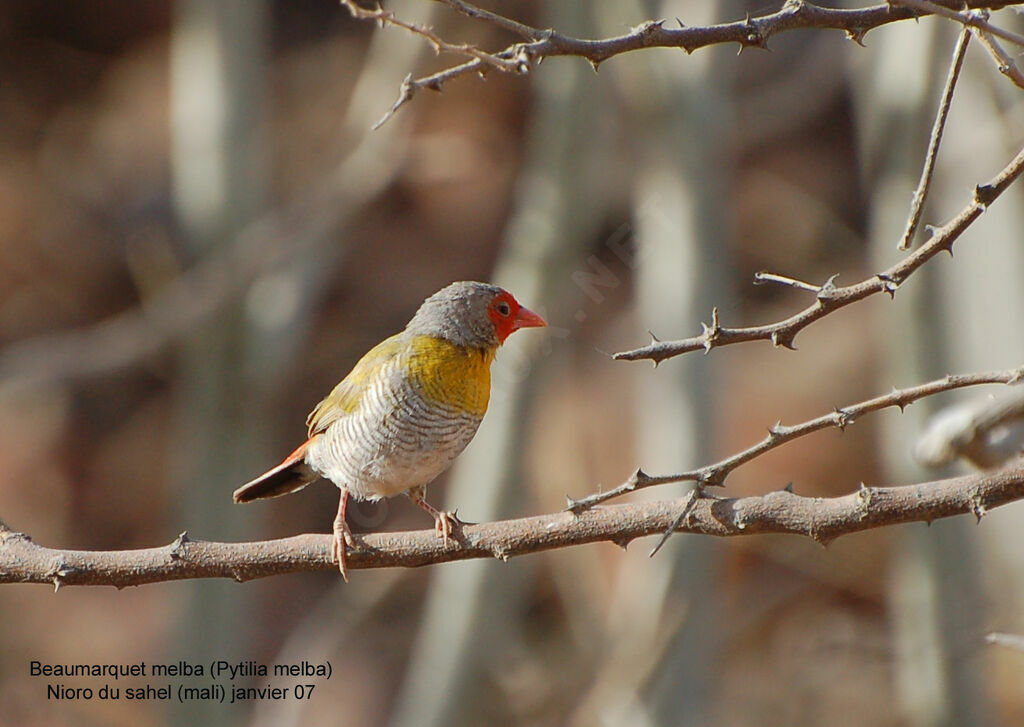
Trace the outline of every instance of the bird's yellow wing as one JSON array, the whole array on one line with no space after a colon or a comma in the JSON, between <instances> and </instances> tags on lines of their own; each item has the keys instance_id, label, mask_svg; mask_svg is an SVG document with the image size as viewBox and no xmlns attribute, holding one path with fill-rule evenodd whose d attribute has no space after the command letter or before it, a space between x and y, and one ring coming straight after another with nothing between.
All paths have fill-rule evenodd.
<instances>
[{"instance_id":1,"label":"bird's yellow wing","mask_svg":"<svg viewBox=\"0 0 1024 727\"><path fill-rule=\"evenodd\" d=\"M402 353L407 345L401 332L386 339L367 352L356 364L350 372L312 411L307 418L308 436L312 436L327 429L332 423L355 410L376 376L379 376L388 363Z\"/></svg>"}]
</instances>

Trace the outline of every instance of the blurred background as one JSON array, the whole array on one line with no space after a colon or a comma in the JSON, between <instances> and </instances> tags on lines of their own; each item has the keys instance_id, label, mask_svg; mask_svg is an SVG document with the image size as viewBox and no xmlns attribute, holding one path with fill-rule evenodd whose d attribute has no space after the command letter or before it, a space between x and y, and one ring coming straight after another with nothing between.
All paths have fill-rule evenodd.
<instances>
[{"instance_id":1,"label":"blurred background","mask_svg":"<svg viewBox=\"0 0 1024 727\"><path fill-rule=\"evenodd\" d=\"M636 469L658 474L712 462L755 442L778 420L791 425L839 406L940 375L1021 365L1024 187L1012 187L957 244L955 259L935 259L889 300L879 296L830 316L799 335L795 352L752 343L650 365L611 361L609 352L695 334L718 305L723 325L750 325L784 318L809 302L806 292L750 284L757 270L849 285L893 263L958 28L931 18L868 32L863 49L835 31L787 32L770 40L771 52L730 48L632 53L593 69L581 59L550 58L527 77L457 78L439 94L422 92L377 132L369 129L395 101L402 78L452 65L405 31L357 22L330 0L207 0L53 3L0 1L0 519L49 548L118 549L167 545L181 530L204 540L245 540L330 531L338 492L323 483L289 498L236 507L230 493L300 443L305 415L371 345L402 327L423 298L454 279L494 280L550 321L546 332L512 338L496 362L491 412L458 465L431 487L431 497L471 522L549 512ZM976 524L968 517L844 536L826 549L803 537L676 537L652 560L648 542L594 545L514 559L402 570L290 575L253 582L180 582L125 589L4 586L0 599L0 724L11 727L76 725L1016 725L1024 720L1024 654L984 643L986 631L1024 632L1024 562L1018 540L1024 507L1011 504ZM235 704L51 700L27 663L207 663L211 660L332 663L312 699ZM965 397L948 396L866 418L845 432L821 432L758 459L729 477L727 495L761 494L790 484L802 495L838 496L864 483L913 483L952 473L918 467L908 453L932 411ZM979 46L969 48L924 222L942 224L1015 154L1024 138L1024 102ZM693 27L773 11L775 6L737 2L524 2L485 3L518 20L584 37L618 35L647 18L676 18ZM394 0L387 8L452 40L500 49L517 39L425 0ZM427 528L424 515L404 499L349 509L354 531ZM668 499L686 491L668 486L641 495ZM1002 12L994 20L1020 32L1020 17Z\"/></svg>"}]
</instances>

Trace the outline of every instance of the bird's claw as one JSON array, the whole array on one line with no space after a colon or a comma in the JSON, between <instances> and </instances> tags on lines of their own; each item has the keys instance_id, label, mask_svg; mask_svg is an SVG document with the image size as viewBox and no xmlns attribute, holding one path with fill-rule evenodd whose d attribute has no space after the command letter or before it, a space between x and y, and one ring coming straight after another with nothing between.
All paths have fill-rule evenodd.
<instances>
[{"instance_id":1,"label":"bird's claw","mask_svg":"<svg viewBox=\"0 0 1024 727\"><path fill-rule=\"evenodd\" d=\"M344 524L339 528L337 523L335 523L332 545L332 560L338 564L339 570L344 580L348 583L347 552L347 548L355 546L355 541L349 528Z\"/></svg>"},{"instance_id":2,"label":"bird's claw","mask_svg":"<svg viewBox=\"0 0 1024 727\"><path fill-rule=\"evenodd\" d=\"M435 517L435 530L438 535L446 546L451 538L454 528L461 526L463 523L457 516L456 512L438 511Z\"/></svg>"}]
</instances>

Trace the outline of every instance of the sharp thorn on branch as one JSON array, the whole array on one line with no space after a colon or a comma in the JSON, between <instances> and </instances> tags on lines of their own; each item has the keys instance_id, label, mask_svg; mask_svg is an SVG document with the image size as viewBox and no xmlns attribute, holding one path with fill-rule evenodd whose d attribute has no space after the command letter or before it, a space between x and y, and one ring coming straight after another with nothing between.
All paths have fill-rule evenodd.
<instances>
[{"instance_id":1,"label":"sharp thorn on branch","mask_svg":"<svg viewBox=\"0 0 1024 727\"><path fill-rule=\"evenodd\" d=\"M824 284L820 286L816 295L817 300L822 301L827 301L834 298L837 290L835 283L840 274L836 273L829 277Z\"/></svg>"},{"instance_id":2,"label":"sharp thorn on branch","mask_svg":"<svg viewBox=\"0 0 1024 727\"><path fill-rule=\"evenodd\" d=\"M797 350L794 344L795 333L786 331L781 328L777 328L772 331L769 338L774 347L782 347L791 350Z\"/></svg>"}]
</instances>

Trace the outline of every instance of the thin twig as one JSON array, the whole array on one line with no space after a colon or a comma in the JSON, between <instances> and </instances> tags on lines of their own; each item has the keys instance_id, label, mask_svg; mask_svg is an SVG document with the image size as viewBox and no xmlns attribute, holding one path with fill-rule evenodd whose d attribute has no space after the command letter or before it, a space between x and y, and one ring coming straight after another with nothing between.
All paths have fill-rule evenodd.
<instances>
[{"instance_id":1,"label":"thin twig","mask_svg":"<svg viewBox=\"0 0 1024 727\"><path fill-rule=\"evenodd\" d=\"M890 0L892 5L906 7L917 11L923 14L933 14L957 21L966 26L985 31L1015 44L1024 46L1024 36L1003 29L990 23L985 17L969 11L976 9L982 10L987 8L996 9L997 6L989 5L979 6L975 3L966 3L969 7L962 12L928 0ZM966 4L962 3L961 8Z\"/></svg>"},{"instance_id":2,"label":"thin twig","mask_svg":"<svg viewBox=\"0 0 1024 727\"><path fill-rule=\"evenodd\" d=\"M934 170L938 152L956 84L961 71L965 55L971 36L971 29L965 25L961 31L956 43L942 96L931 131L927 152L918 185L913 196L910 213L903 236L897 247L900 251L908 249L920 223Z\"/></svg>"},{"instance_id":3,"label":"thin twig","mask_svg":"<svg viewBox=\"0 0 1024 727\"><path fill-rule=\"evenodd\" d=\"M932 236L919 248L889 268L859 283L829 291L827 295L818 294L814 303L787 319L765 325L742 328L706 327L699 336L672 341L655 341L643 347L613 354L616 360L651 360L657 363L669 358L697 350L710 351L712 347L758 340L771 341L774 345L794 348L793 342L797 333L814 322L845 306L879 293L885 293L892 297L909 276L942 251L952 252L953 244L983 212L994 201L1024 172L1024 148L1012 161L988 183L977 186L971 201L955 216L940 228L932 229Z\"/></svg>"},{"instance_id":4,"label":"thin twig","mask_svg":"<svg viewBox=\"0 0 1024 727\"><path fill-rule=\"evenodd\" d=\"M516 34L529 41L536 40L544 35L544 31L492 12L483 9L462 0L434 0L446 5L471 18L485 21Z\"/></svg>"},{"instance_id":5,"label":"thin twig","mask_svg":"<svg viewBox=\"0 0 1024 727\"><path fill-rule=\"evenodd\" d=\"M1014 384L1024 379L1024 367L997 372L989 372L967 375L951 375L923 384L900 390L894 388L889 394L836 409L832 412L793 426L784 426L780 422L769 428L767 436L752 446L712 464L694 470L668 475L650 476L638 468L625 482L610 490L595 493L580 499L567 498L567 510L580 512L613 498L650 486L687 481L696 482L700 487L723 486L727 476L738 467L782 445L809 434L833 427L843 430L862 415L895 406L902 410L908 405L922 398L957 389L986 384Z\"/></svg>"},{"instance_id":6,"label":"thin twig","mask_svg":"<svg viewBox=\"0 0 1024 727\"><path fill-rule=\"evenodd\" d=\"M771 282L815 293L819 293L824 286L820 286L805 282L791 277L764 271L755 272L753 283L759 285Z\"/></svg>"},{"instance_id":7,"label":"thin twig","mask_svg":"<svg viewBox=\"0 0 1024 727\"><path fill-rule=\"evenodd\" d=\"M425 38L438 55L443 52L465 55L504 72L523 72L520 64L515 61L488 53L470 44L455 44L447 42L434 32L431 28L403 20L394 13L385 10L379 6L374 9L366 9L353 0L340 0L354 18L376 22L382 25L393 25Z\"/></svg>"},{"instance_id":8,"label":"thin twig","mask_svg":"<svg viewBox=\"0 0 1024 727\"><path fill-rule=\"evenodd\" d=\"M926 522L971 512L979 519L991 509L1024 498L1024 464L998 472L978 473L950 479L897 487L863 487L850 494L835 498L803 497L786 490L741 499L699 497L679 531L719 536L785 533L805 535L825 544L844 534L908 522ZM228 543L193 540L184 535L165 547L122 551L77 551L46 548L3 526L0 530L0 583L41 583L55 586L90 585L129 586L196 578L230 578L240 582L290 572L331 571L337 579L337 568L331 559L331 535L309 534L271 541ZM474 558L500 559L601 541L624 545L635 538L662 533L679 517L680 499L606 506L576 514L565 512L463 527L446 544L431 530L361 535L347 557L349 570L390 567L413 567Z\"/></svg>"},{"instance_id":9,"label":"thin twig","mask_svg":"<svg viewBox=\"0 0 1024 727\"><path fill-rule=\"evenodd\" d=\"M975 29L975 33L979 40L996 62L998 70L1020 88L1024 89L1024 74L1013 59L989 32Z\"/></svg>"}]
</instances>

